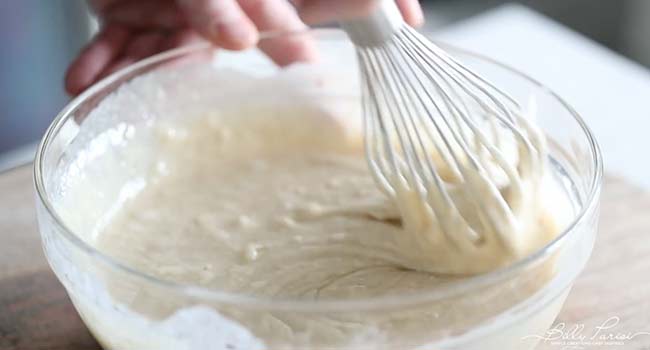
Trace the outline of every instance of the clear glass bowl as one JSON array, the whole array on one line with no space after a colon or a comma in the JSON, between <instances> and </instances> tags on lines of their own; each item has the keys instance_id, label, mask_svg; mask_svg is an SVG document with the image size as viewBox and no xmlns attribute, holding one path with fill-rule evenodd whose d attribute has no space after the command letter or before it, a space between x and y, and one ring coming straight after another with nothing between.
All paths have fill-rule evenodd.
<instances>
[{"instance_id":1,"label":"clear glass bowl","mask_svg":"<svg viewBox=\"0 0 650 350\"><path fill-rule=\"evenodd\" d=\"M602 171L602 160L595 140L582 119L565 101L538 82L511 68L482 56L445 46L453 55L511 93L522 102L534 96L538 109L537 120L549 140L551 163L573 200L575 215L570 225L550 243L532 255L510 266L486 274L465 278L436 288L407 295L376 297L370 299L313 301L259 298L165 281L136 270L98 251L94 246L93 229L109 209L113 196L129 179L130 169L106 168L110 181L101 181L95 189L74 196L64 190L65 174L74 165L90 164L104 156L102 152L92 155L79 153L99 135L124 134L130 124L148 122L161 118L164 112L132 113L129 117L92 115L90 111L116 93L123 84L154 71L175 69L183 65L210 64L215 70L234 69L270 77L281 70L256 49L236 53L218 51L205 45L166 52L140 62L103 80L72 101L55 119L43 139L35 160L38 218L45 252L52 268L62 283L87 326L106 349L118 350L175 349L412 349L532 349L536 343L535 334L542 334L557 316L574 280L589 258L596 234ZM341 32L334 30L316 30L302 33L265 35L262 44L288 35L309 37L318 46L320 59L313 65L358 77L354 49ZM73 199L76 210L83 211L84 223L72 223L63 221L60 202ZM109 280L132 293L130 303L114 297L108 285ZM312 330L323 322L330 324L336 336L322 337ZM147 304L165 304L165 311L149 312ZM93 123L93 132L83 132L86 123ZM282 328L277 322L288 321L294 327ZM356 324L354 331L344 332L351 324ZM88 228L73 231L71 226ZM411 316L418 312L417 323Z\"/></svg>"}]
</instances>

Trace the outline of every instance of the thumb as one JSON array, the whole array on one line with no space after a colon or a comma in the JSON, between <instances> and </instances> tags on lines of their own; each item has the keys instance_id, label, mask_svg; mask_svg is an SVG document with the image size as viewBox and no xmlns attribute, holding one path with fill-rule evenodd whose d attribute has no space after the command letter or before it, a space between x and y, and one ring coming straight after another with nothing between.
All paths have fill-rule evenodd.
<instances>
[{"instance_id":1,"label":"thumb","mask_svg":"<svg viewBox=\"0 0 650 350\"><path fill-rule=\"evenodd\" d=\"M361 17L372 12L378 2L377 0L295 0L294 3L299 10L300 15L305 23L312 24L316 24L328 22L353 19L357 17Z\"/></svg>"},{"instance_id":2,"label":"thumb","mask_svg":"<svg viewBox=\"0 0 650 350\"><path fill-rule=\"evenodd\" d=\"M335 21L348 20L364 16L370 14L378 5L380 1L395 1L399 8L406 22L413 26L419 26L424 22L424 18L422 10L417 0L293 0L293 3L298 7L301 18L308 24L317 24Z\"/></svg>"}]
</instances>

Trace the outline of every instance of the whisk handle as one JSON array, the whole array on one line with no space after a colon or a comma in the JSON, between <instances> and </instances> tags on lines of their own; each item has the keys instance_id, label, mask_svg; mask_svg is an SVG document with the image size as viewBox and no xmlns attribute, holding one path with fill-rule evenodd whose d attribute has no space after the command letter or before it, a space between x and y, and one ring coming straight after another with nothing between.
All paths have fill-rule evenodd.
<instances>
[{"instance_id":1,"label":"whisk handle","mask_svg":"<svg viewBox=\"0 0 650 350\"><path fill-rule=\"evenodd\" d=\"M377 0L377 4L373 11L365 17L339 23L355 45L363 47L369 47L381 45L391 38L393 34L399 30L404 25L404 21L400 12L394 0Z\"/></svg>"}]
</instances>

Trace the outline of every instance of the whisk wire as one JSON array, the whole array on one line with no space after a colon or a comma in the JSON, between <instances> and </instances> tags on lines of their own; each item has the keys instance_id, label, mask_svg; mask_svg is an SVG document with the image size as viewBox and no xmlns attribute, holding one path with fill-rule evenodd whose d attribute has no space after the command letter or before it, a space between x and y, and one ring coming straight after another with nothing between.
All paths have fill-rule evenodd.
<instances>
[{"instance_id":1,"label":"whisk wire","mask_svg":"<svg viewBox=\"0 0 650 350\"><path fill-rule=\"evenodd\" d=\"M469 226L462 217L448 193L444 188L444 184L437 171L429 155L430 153L420 129L429 130L428 128L419 128L415 121L419 119L423 123L422 113L415 112L415 106L422 106L423 102L408 85L408 74L400 69L400 65L393 56L388 53L387 49L381 49L383 56L389 63L389 72L393 79L397 82L400 98L402 109L401 113L408 116L410 131L416 138L419 149L414 152L417 157L419 166L428 169L429 175L422 185L426 191L423 195L430 203L434 203L431 214L439 218L436 222L442 226L441 231L457 250L468 249L471 245L471 241L476 240L477 234ZM458 226L468 228L466 232L458 230ZM416 142L411 139L411 146L416 147ZM439 220L442 215L449 220ZM431 138L428 140L436 140L441 138ZM415 102L418 98L420 103Z\"/></svg>"},{"instance_id":2,"label":"whisk wire","mask_svg":"<svg viewBox=\"0 0 650 350\"><path fill-rule=\"evenodd\" d=\"M504 172L513 185L513 190L519 192L521 188L519 177L515 172L516 170L509 166L507 160L503 158L502 154L497 147L499 145L493 145L487 138L477 125L471 119L468 113L465 113L454 103L452 98L448 96L446 91L454 91L454 89L443 89L438 84L438 79L427 70L422 71L434 82L444 98L443 100L447 103L451 102L453 106L450 114L454 115L459 114L471 130L478 142L482 145L473 151L468 153L467 149L463 149L471 157L472 153L486 149L492 158ZM511 129L513 133L525 143L527 148L532 148L525 137L521 133L510 121L504 120L504 124ZM437 67L432 63L427 64L439 77L444 80L440 73L441 69ZM452 75L447 75L451 78L464 89L464 85L460 82ZM499 113L491 108L488 112L498 118ZM473 98L478 99L476 95L472 94L465 87L464 91L468 92ZM403 48L408 55L412 54L404 45ZM480 163L474 158L472 161L476 166ZM481 107L488 108L487 104L480 104ZM486 167L481 167L482 171L485 171ZM509 110L507 115L513 115ZM424 57L420 54L419 58L424 59Z\"/></svg>"},{"instance_id":3,"label":"whisk wire","mask_svg":"<svg viewBox=\"0 0 650 350\"><path fill-rule=\"evenodd\" d=\"M370 102L377 101L372 88L366 81L362 86L362 97L364 109L364 128L367 159L373 176L384 192L391 197L395 197L395 192L386 176L390 171L386 162L386 157L382 157L381 148L387 149L384 153L389 158L389 162L396 164L396 161L389 144L381 135L387 134L387 131L383 124L383 119L380 111L376 104ZM363 76L369 76L367 65L364 55L358 51L358 57L360 61L364 63L360 65ZM379 133L375 132L379 127Z\"/></svg>"},{"instance_id":4,"label":"whisk wire","mask_svg":"<svg viewBox=\"0 0 650 350\"><path fill-rule=\"evenodd\" d=\"M517 231L517 214L522 206L525 183L538 180L533 174L543 166L543 137L530 126L516 100L424 38L421 34L396 19L394 1L382 0L381 10L363 21L343 25L356 46L362 78L366 154L370 168L378 184L388 196L402 202L403 210L422 210L435 219L428 223L421 220L416 225L437 225L437 229L425 231L417 240L435 240L443 238L430 236L430 232L441 232L459 254L474 254L478 246L498 244L512 248L512 242L505 236ZM420 198L418 203L408 202Z\"/></svg>"}]
</instances>

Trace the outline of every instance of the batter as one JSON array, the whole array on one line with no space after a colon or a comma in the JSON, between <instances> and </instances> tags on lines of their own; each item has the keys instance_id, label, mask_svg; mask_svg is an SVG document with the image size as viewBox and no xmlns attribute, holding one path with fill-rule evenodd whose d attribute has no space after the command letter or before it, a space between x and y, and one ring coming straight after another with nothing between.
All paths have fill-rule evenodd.
<instances>
[{"instance_id":1,"label":"batter","mask_svg":"<svg viewBox=\"0 0 650 350\"><path fill-rule=\"evenodd\" d=\"M154 165L142 178L136 191L121 199L95 232L93 242L100 250L133 268L163 280L191 284L242 295L295 300L348 300L397 295L431 289L470 274L496 268L512 262L538 248L558 234L571 216L562 189L547 177L542 184L544 194L534 215L527 216L524 248L516 253L495 250L491 260L453 260L443 252L449 247L418 245L413 232L406 228L397 206L378 189L367 167L357 117L339 112L355 110L344 108L334 111L330 105L352 106L357 100L344 97L287 99L283 99L216 105L203 101L186 110L193 115L148 124L133 132L123 154L138 155L143 147L154 151ZM273 344L317 343L340 346L378 320L288 319L273 315L273 322L245 320L235 312L230 317L259 324L251 331ZM437 326L449 325L468 316L464 312L452 313L457 316L440 320L433 316L457 308L470 310L476 305L470 300L404 313L385 327L394 335L376 335L375 340L386 345L399 336L411 334L413 343L424 341ZM176 306L152 301L150 290L122 290L118 281L107 286L115 299L141 313L160 319L171 316ZM535 270L536 277L505 301L503 307L534 292L551 276L552 265ZM170 77L154 76L127 87L136 93L156 84L163 84ZM209 68L194 68L192 75L203 84L210 83ZM295 334L309 334L309 339L297 340ZM278 88L274 82L263 86ZM427 249L434 249L425 260ZM123 97L132 91L122 90Z\"/></svg>"},{"instance_id":2,"label":"batter","mask_svg":"<svg viewBox=\"0 0 650 350\"><path fill-rule=\"evenodd\" d=\"M221 111L219 115L202 118L189 125L167 126L158 134L162 169L150 177L149 185L123 207L99 236L101 249L139 269L164 279L257 296L316 299L357 298L384 295L425 288L448 278L426 272L436 272L435 258L431 266L417 265L411 257L421 249L410 236L418 234L404 229L401 217L394 203L379 190L368 171L359 137L345 137L345 125L332 124L319 119L328 117L309 110L278 106L271 117L266 111L252 109ZM532 241L550 239L560 230L551 213L539 212L535 230L527 233ZM510 257L506 252L495 251L495 260ZM454 249L449 247L433 247L437 249Z\"/></svg>"}]
</instances>

